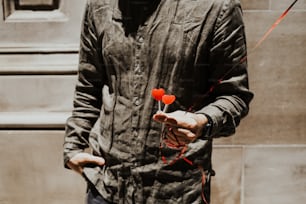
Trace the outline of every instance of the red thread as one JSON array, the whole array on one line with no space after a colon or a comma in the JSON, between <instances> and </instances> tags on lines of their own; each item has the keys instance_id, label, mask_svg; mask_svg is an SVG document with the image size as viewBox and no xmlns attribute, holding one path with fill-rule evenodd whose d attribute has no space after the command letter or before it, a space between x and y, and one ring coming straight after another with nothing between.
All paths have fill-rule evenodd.
<instances>
[{"instance_id":1,"label":"red thread","mask_svg":"<svg viewBox=\"0 0 306 204\"><path fill-rule=\"evenodd\" d=\"M251 51L251 52L253 51L262 44L262 43L270 34L276 27L285 17L291 9L296 3L299 0L295 0L281 15L274 23L269 29L257 43Z\"/></svg>"},{"instance_id":2,"label":"red thread","mask_svg":"<svg viewBox=\"0 0 306 204\"><path fill-rule=\"evenodd\" d=\"M204 171L202 167L200 166L198 166L198 167L201 172L202 176L201 175L202 190L201 194L202 200L203 200L205 204L209 204L208 203L205 196L204 191L205 186L206 182L206 176Z\"/></svg>"},{"instance_id":3,"label":"red thread","mask_svg":"<svg viewBox=\"0 0 306 204\"><path fill-rule=\"evenodd\" d=\"M187 163L192 166L193 164L193 162L185 157L183 157L183 160Z\"/></svg>"},{"instance_id":4,"label":"red thread","mask_svg":"<svg viewBox=\"0 0 306 204\"><path fill-rule=\"evenodd\" d=\"M248 55L251 55L266 39L277 26L286 16L294 5L296 4L298 0L294 0L291 4L281 15L272 25L268 30L260 39L256 44L251 50ZM223 76L218 79L216 83L212 85L204 96L208 97L210 93L212 93L216 86L222 82L226 76L227 76L239 65L243 63L247 60L247 55L245 55L245 56L241 58L237 64L233 65ZM192 111L192 107L187 110L191 109Z\"/></svg>"},{"instance_id":5,"label":"red thread","mask_svg":"<svg viewBox=\"0 0 306 204\"><path fill-rule=\"evenodd\" d=\"M164 164L167 164L167 160L166 160L165 156L163 156L161 157Z\"/></svg>"}]
</instances>

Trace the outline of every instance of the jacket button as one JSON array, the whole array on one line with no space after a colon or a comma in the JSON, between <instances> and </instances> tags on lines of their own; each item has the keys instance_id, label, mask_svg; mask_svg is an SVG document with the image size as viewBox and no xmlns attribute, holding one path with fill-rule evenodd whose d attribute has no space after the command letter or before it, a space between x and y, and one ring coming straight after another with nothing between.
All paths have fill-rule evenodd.
<instances>
[{"instance_id":1,"label":"jacket button","mask_svg":"<svg viewBox=\"0 0 306 204\"><path fill-rule=\"evenodd\" d=\"M144 40L143 37L139 37L138 41L139 43L143 43Z\"/></svg>"},{"instance_id":2,"label":"jacket button","mask_svg":"<svg viewBox=\"0 0 306 204\"><path fill-rule=\"evenodd\" d=\"M138 136L138 133L135 129L133 132L133 136L136 136L134 137Z\"/></svg>"},{"instance_id":3,"label":"jacket button","mask_svg":"<svg viewBox=\"0 0 306 204\"><path fill-rule=\"evenodd\" d=\"M141 104L141 100L140 99L136 99L134 103L137 107L138 106Z\"/></svg>"}]
</instances>

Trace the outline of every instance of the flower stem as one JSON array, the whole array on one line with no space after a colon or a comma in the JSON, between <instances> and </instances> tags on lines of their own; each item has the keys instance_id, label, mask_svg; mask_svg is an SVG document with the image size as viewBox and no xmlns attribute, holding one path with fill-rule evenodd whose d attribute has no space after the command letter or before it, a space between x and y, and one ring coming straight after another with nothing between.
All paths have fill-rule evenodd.
<instances>
[{"instance_id":1,"label":"flower stem","mask_svg":"<svg viewBox=\"0 0 306 204\"><path fill-rule=\"evenodd\" d=\"M167 105L166 103L163 109L164 114L165 113L168 107L168 103Z\"/></svg>"}]
</instances>

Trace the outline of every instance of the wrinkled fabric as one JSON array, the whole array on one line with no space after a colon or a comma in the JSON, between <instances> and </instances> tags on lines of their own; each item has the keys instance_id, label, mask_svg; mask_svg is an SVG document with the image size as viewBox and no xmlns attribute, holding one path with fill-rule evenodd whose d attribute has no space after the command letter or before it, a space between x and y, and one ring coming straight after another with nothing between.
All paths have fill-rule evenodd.
<instances>
[{"instance_id":1,"label":"wrinkled fabric","mask_svg":"<svg viewBox=\"0 0 306 204\"><path fill-rule=\"evenodd\" d=\"M212 168L211 162L212 144L213 138L232 135L243 117L247 115L249 104L253 96L248 87L247 61L239 62L247 54L241 7L239 0L156 0L148 6L140 19L135 20L135 13L125 9L127 5L117 0L88 0L86 7L81 36L79 70L74 99L74 107L72 115L67 121L64 145L64 160L65 164L76 154L88 147L92 148L94 154L105 158L106 164L102 167L84 167L84 174L87 180L94 185L102 196L112 203L202 203L202 189L200 166L209 174ZM163 154L169 162L178 154L179 150L164 148L160 149L160 136L163 127L151 118L158 109L157 103L151 96L152 88L164 88L168 94L174 94L177 100L169 106L168 112L176 110L192 111L209 116L213 124L209 138L201 137L189 145L185 156L195 164L191 165L180 159L172 165L163 163L160 158Z\"/></svg>"},{"instance_id":2,"label":"wrinkled fabric","mask_svg":"<svg viewBox=\"0 0 306 204\"><path fill-rule=\"evenodd\" d=\"M86 202L84 203L89 204L112 204L108 202L100 195L100 194L96 189L96 187L89 183L87 190L86 198Z\"/></svg>"}]
</instances>

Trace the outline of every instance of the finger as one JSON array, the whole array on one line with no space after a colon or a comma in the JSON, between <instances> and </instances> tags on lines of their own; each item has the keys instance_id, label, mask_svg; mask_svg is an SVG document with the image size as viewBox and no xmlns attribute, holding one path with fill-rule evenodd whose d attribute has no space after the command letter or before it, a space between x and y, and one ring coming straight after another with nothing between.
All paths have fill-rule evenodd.
<instances>
[{"instance_id":1,"label":"finger","mask_svg":"<svg viewBox=\"0 0 306 204\"><path fill-rule=\"evenodd\" d=\"M191 129L195 128L196 122L193 118L188 117L188 115L185 116L178 117L174 117L170 116L167 118L167 122L169 122L169 124L172 124L178 127L186 128Z\"/></svg>"},{"instance_id":2,"label":"finger","mask_svg":"<svg viewBox=\"0 0 306 204\"><path fill-rule=\"evenodd\" d=\"M186 140L185 137L182 137L178 135L174 132L176 132L176 129L174 128L169 128L167 132L167 137L166 135L167 140L171 142L171 143L177 147L181 147L185 145L186 144Z\"/></svg>"},{"instance_id":3,"label":"finger","mask_svg":"<svg viewBox=\"0 0 306 204\"><path fill-rule=\"evenodd\" d=\"M80 174L82 174L83 170L83 167L89 164L92 164L101 166L105 164L105 160L101 157L99 157L86 153L78 153L68 161L67 166L73 170Z\"/></svg>"},{"instance_id":4,"label":"finger","mask_svg":"<svg viewBox=\"0 0 306 204\"><path fill-rule=\"evenodd\" d=\"M92 162L98 164L96 165L100 165L101 166L105 164L105 162L104 158L96 156L92 156Z\"/></svg>"},{"instance_id":5,"label":"finger","mask_svg":"<svg viewBox=\"0 0 306 204\"><path fill-rule=\"evenodd\" d=\"M68 167L76 172L80 174L82 174L83 170L82 166L74 164L73 162L69 161L67 164Z\"/></svg>"},{"instance_id":6,"label":"finger","mask_svg":"<svg viewBox=\"0 0 306 204\"><path fill-rule=\"evenodd\" d=\"M73 164L77 166L82 166L89 163L93 163L98 165L102 165L106 162L105 161L102 157L95 156L88 153L79 153L77 154L69 161Z\"/></svg>"},{"instance_id":7,"label":"finger","mask_svg":"<svg viewBox=\"0 0 306 204\"><path fill-rule=\"evenodd\" d=\"M169 125L176 126L178 125L178 121L177 118L167 116L166 121L165 119L165 123Z\"/></svg>"},{"instance_id":8,"label":"finger","mask_svg":"<svg viewBox=\"0 0 306 204\"><path fill-rule=\"evenodd\" d=\"M177 141L176 141L174 133L172 131L173 128L168 126L166 126L164 130L164 142L167 141L177 143Z\"/></svg>"},{"instance_id":9,"label":"finger","mask_svg":"<svg viewBox=\"0 0 306 204\"><path fill-rule=\"evenodd\" d=\"M85 158L84 157L82 162L80 162L82 166L88 164L95 164L101 166L103 166L105 164L105 160L101 157L96 156L88 154Z\"/></svg>"},{"instance_id":10,"label":"finger","mask_svg":"<svg viewBox=\"0 0 306 204\"><path fill-rule=\"evenodd\" d=\"M164 113L159 112L153 115L153 119L158 122L162 123L166 121L167 117Z\"/></svg>"},{"instance_id":11,"label":"finger","mask_svg":"<svg viewBox=\"0 0 306 204\"><path fill-rule=\"evenodd\" d=\"M178 145L173 143L173 142L167 139L164 139L163 141L167 147L173 148L177 148Z\"/></svg>"},{"instance_id":12,"label":"finger","mask_svg":"<svg viewBox=\"0 0 306 204\"><path fill-rule=\"evenodd\" d=\"M178 128L166 125L167 134L171 137L172 140L175 136L175 139L179 141L180 143L184 142L183 143L189 142L188 143L194 140L196 136L196 134L190 130L188 129L182 128Z\"/></svg>"},{"instance_id":13,"label":"finger","mask_svg":"<svg viewBox=\"0 0 306 204\"><path fill-rule=\"evenodd\" d=\"M182 138L186 141L190 141L189 142L194 140L196 136L196 134L190 130L189 129L181 128L177 128L173 130L174 134L181 138Z\"/></svg>"},{"instance_id":14,"label":"finger","mask_svg":"<svg viewBox=\"0 0 306 204\"><path fill-rule=\"evenodd\" d=\"M177 111L175 112L174 112L166 114L167 118L166 117L165 123L171 125L178 127L186 128L191 129L195 127L197 123L196 123L195 119L191 117L191 113L181 111Z\"/></svg>"},{"instance_id":15,"label":"finger","mask_svg":"<svg viewBox=\"0 0 306 204\"><path fill-rule=\"evenodd\" d=\"M175 126L177 125L177 121L175 117L171 117L167 114L162 112L159 112L153 115L153 119L158 122L167 124Z\"/></svg>"},{"instance_id":16,"label":"finger","mask_svg":"<svg viewBox=\"0 0 306 204\"><path fill-rule=\"evenodd\" d=\"M181 146L184 145L188 144L193 141L193 138L190 138L185 136L181 136L174 134L176 135L169 135L167 138L177 145Z\"/></svg>"}]
</instances>

